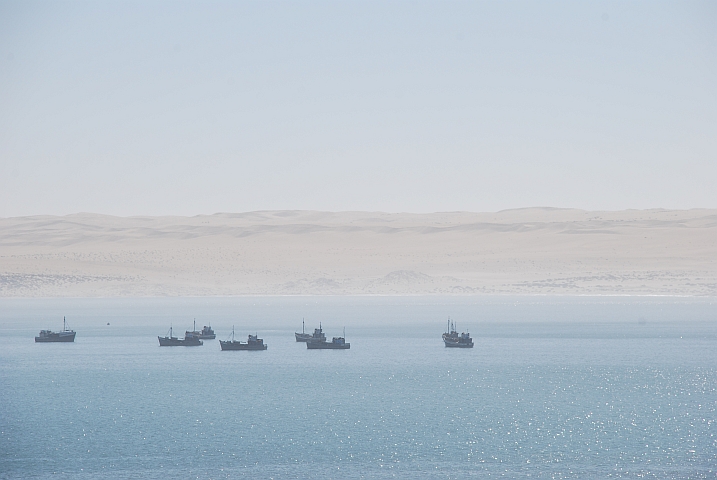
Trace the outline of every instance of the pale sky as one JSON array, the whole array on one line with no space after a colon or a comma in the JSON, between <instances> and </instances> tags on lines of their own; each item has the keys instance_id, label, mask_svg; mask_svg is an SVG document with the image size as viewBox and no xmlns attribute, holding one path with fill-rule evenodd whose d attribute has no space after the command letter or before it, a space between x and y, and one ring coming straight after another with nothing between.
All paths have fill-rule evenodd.
<instances>
[{"instance_id":1,"label":"pale sky","mask_svg":"<svg viewBox=\"0 0 717 480\"><path fill-rule=\"evenodd\" d=\"M573 207L586 209L669 208L717 208L717 2L582 2L381 2L225 2L0 1L0 217L91 212L119 215L190 215L270 209L377 210L390 212L487 211L533 206Z\"/></svg>"}]
</instances>

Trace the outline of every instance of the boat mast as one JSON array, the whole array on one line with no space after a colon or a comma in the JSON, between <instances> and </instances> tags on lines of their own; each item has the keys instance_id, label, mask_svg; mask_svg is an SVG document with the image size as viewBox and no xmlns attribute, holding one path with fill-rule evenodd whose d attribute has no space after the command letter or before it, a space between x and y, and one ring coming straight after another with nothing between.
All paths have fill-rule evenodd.
<instances>
[{"instance_id":1,"label":"boat mast","mask_svg":"<svg viewBox=\"0 0 717 480\"><path fill-rule=\"evenodd\" d=\"M302 316L302 334L306 333L305 332L305 328L304 319Z\"/></svg>"}]
</instances>

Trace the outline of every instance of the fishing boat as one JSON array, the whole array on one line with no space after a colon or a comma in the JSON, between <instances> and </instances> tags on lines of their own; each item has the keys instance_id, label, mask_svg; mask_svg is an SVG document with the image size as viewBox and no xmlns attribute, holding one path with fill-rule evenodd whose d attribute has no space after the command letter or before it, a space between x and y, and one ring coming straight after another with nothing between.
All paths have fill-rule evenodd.
<instances>
[{"instance_id":1,"label":"fishing boat","mask_svg":"<svg viewBox=\"0 0 717 480\"><path fill-rule=\"evenodd\" d=\"M302 333L295 332L295 337L297 342L326 342L326 337L322 329L321 322L320 327L314 330L313 334L309 334L305 333L304 322L302 318Z\"/></svg>"},{"instance_id":2,"label":"fishing boat","mask_svg":"<svg viewBox=\"0 0 717 480\"><path fill-rule=\"evenodd\" d=\"M203 326L203 328L200 334L199 338L202 339L215 339L216 335L211 326L211 325L207 326Z\"/></svg>"},{"instance_id":3,"label":"fishing boat","mask_svg":"<svg viewBox=\"0 0 717 480\"><path fill-rule=\"evenodd\" d=\"M304 319L302 319L302 331L301 333L295 332L295 336L296 342L306 342L310 340L311 340L312 336L311 334L305 333L305 328Z\"/></svg>"},{"instance_id":4,"label":"fishing boat","mask_svg":"<svg viewBox=\"0 0 717 480\"><path fill-rule=\"evenodd\" d=\"M473 341L468 332L458 333L455 326L455 322L451 321L449 317L447 332L442 335L445 347L458 348L473 348L474 344Z\"/></svg>"},{"instance_id":5,"label":"fishing boat","mask_svg":"<svg viewBox=\"0 0 717 480\"><path fill-rule=\"evenodd\" d=\"M63 316L63 330L59 332L54 332L50 330L41 330L38 336L35 337L35 342L38 343L61 342L74 342L76 332L68 327L66 322L66 318Z\"/></svg>"},{"instance_id":6,"label":"fishing boat","mask_svg":"<svg viewBox=\"0 0 717 480\"><path fill-rule=\"evenodd\" d=\"M161 346L199 346L203 345L203 343L198 336L194 336L191 332L186 332L184 340L177 337L173 336L173 329L171 325L168 334L164 337L158 336L159 344Z\"/></svg>"},{"instance_id":7,"label":"fishing boat","mask_svg":"<svg viewBox=\"0 0 717 480\"><path fill-rule=\"evenodd\" d=\"M211 326L203 326L203 329L200 331L196 330L196 320L194 320L193 331L186 331L184 336L190 335L194 336L200 339L215 339L216 335Z\"/></svg>"},{"instance_id":8,"label":"fishing boat","mask_svg":"<svg viewBox=\"0 0 717 480\"><path fill-rule=\"evenodd\" d=\"M245 343L234 339L234 326L229 340L225 341L220 340L219 342L222 351L227 350L266 350L268 346L263 343L263 339L258 338L258 335L248 335L248 341Z\"/></svg>"},{"instance_id":9,"label":"fishing boat","mask_svg":"<svg viewBox=\"0 0 717 480\"><path fill-rule=\"evenodd\" d=\"M297 338L297 341L304 341L307 343L312 343L316 342L320 343L322 342L326 342L326 337L324 333L323 332L321 323L320 322L320 327L315 329L312 335L307 338L307 340L298 340Z\"/></svg>"},{"instance_id":10,"label":"fishing boat","mask_svg":"<svg viewBox=\"0 0 717 480\"><path fill-rule=\"evenodd\" d=\"M307 349L350 349L350 343L345 343L345 328L344 331L344 336L340 337L333 337L331 342L326 341L326 339L306 342Z\"/></svg>"}]
</instances>

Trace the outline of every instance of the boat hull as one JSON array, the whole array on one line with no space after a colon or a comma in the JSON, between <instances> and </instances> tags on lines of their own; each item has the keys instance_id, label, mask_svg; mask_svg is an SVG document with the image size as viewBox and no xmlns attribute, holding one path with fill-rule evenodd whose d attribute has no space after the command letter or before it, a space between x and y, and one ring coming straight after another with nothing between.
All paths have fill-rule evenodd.
<instances>
[{"instance_id":1,"label":"boat hull","mask_svg":"<svg viewBox=\"0 0 717 480\"><path fill-rule=\"evenodd\" d=\"M311 340L312 336L311 334L299 333L295 333L296 342L307 342Z\"/></svg>"},{"instance_id":2,"label":"boat hull","mask_svg":"<svg viewBox=\"0 0 717 480\"><path fill-rule=\"evenodd\" d=\"M193 337L182 339L170 337L158 337L160 347L161 346L200 346L204 344L197 337Z\"/></svg>"},{"instance_id":3,"label":"boat hull","mask_svg":"<svg viewBox=\"0 0 717 480\"><path fill-rule=\"evenodd\" d=\"M186 330L185 334L185 338L187 336L192 336L202 340L209 339L214 339L216 338L216 334L204 334L198 331L191 332Z\"/></svg>"},{"instance_id":4,"label":"boat hull","mask_svg":"<svg viewBox=\"0 0 717 480\"><path fill-rule=\"evenodd\" d=\"M254 345L246 343L242 343L237 341L220 341L221 350L245 350L252 351L267 350L268 345L264 344Z\"/></svg>"},{"instance_id":5,"label":"boat hull","mask_svg":"<svg viewBox=\"0 0 717 480\"><path fill-rule=\"evenodd\" d=\"M473 348L474 344L471 342L472 343L467 343L453 342L444 340L445 347L452 348Z\"/></svg>"},{"instance_id":6,"label":"boat hull","mask_svg":"<svg viewBox=\"0 0 717 480\"><path fill-rule=\"evenodd\" d=\"M35 336L35 343L69 343L74 342L75 338L76 332L62 332L58 333L54 333L46 336Z\"/></svg>"},{"instance_id":7,"label":"boat hull","mask_svg":"<svg viewBox=\"0 0 717 480\"><path fill-rule=\"evenodd\" d=\"M337 344L330 342L306 342L307 349L350 349L350 343Z\"/></svg>"}]
</instances>

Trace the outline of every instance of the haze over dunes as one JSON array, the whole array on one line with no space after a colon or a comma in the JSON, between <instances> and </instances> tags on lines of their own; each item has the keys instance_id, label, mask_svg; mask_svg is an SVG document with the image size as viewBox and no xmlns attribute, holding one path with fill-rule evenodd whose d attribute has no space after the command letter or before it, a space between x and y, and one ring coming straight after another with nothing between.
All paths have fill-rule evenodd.
<instances>
[{"instance_id":1,"label":"haze over dunes","mask_svg":"<svg viewBox=\"0 0 717 480\"><path fill-rule=\"evenodd\" d=\"M489 213L396 214L365 212L266 211L186 217L117 217L92 214L0 218L0 296L121 296L287 294L558 294L717 295L717 210L639 210L596 212L568 209L531 208Z\"/></svg>"}]
</instances>

